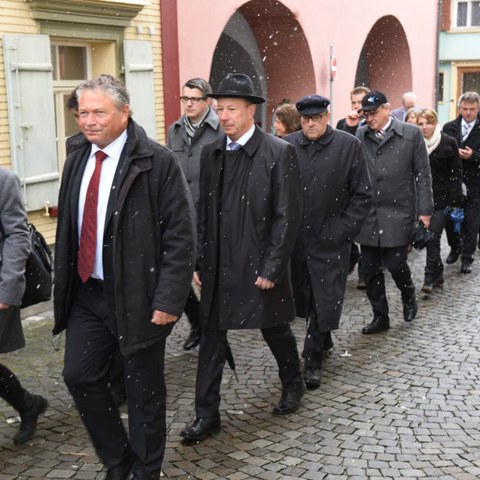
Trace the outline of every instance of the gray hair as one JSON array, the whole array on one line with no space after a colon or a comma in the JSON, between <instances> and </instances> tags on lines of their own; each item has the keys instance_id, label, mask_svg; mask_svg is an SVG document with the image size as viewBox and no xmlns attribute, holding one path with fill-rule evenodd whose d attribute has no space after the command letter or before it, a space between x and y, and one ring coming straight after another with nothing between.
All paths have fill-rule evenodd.
<instances>
[{"instance_id":1,"label":"gray hair","mask_svg":"<svg viewBox=\"0 0 480 480\"><path fill-rule=\"evenodd\" d=\"M85 82L77 87L76 91L77 99L79 100L83 92L87 90L100 90L112 99L113 102L118 109L122 109L126 105L130 104L129 94L125 86L117 79L111 75L106 74L102 74L94 78Z\"/></svg>"},{"instance_id":2,"label":"gray hair","mask_svg":"<svg viewBox=\"0 0 480 480\"><path fill-rule=\"evenodd\" d=\"M212 93L212 89L209 83L205 80L201 78L195 78L188 80L184 85L184 87L191 88L191 89L195 88L200 90L204 95L210 94Z\"/></svg>"},{"instance_id":3,"label":"gray hair","mask_svg":"<svg viewBox=\"0 0 480 480\"><path fill-rule=\"evenodd\" d=\"M459 98L458 102L458 106L460 109L462 101L463 102L470 103L477 103L477 105L480 105L480 96L477 92L473 91L469 91L462 94Z\"/></svg>"}]
</instances>

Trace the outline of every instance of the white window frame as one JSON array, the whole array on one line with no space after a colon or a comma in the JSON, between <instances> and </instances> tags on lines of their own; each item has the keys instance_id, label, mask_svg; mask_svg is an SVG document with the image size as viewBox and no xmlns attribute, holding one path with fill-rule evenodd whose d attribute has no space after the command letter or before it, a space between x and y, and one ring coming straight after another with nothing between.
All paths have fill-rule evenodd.
<instances>
[{"instance_id":1,"label":"white window frame","mask_svg":"<svg viewBox=\"0 0 480 480\"><path fill-rule=\"evenodd\" d=\"M58 169L61 175L66 157L66 147L65 143L68 137L65 136L65 114L63 106L63 96L67 95L83 81L87 80L92 77L92 48L91 43L87 42L71 41L67 39L56 39L51 42L51 47L54 47L54 53L57 57L53 63L58 65L58 47L63 46L73 46L86 48L86 78L71 80L56 80L55 72L53 75L53 84L54 102L56 121L56 137L57 147Z\"/></svg>"},{"instance_id":2,"label":"white window frame","mask_svg":"<svg viewBox=\"0 0 480 480\"><path fill-rule=\"evenodd\" d=\"M480 25L471 26L472 8L472 4L475 2L479 3L479 0L456 0L451 4L452 12L451 10L452 25L452 29L465 31L466 30L480 30ZM458 26L458 3L467 3L467 13L466 26Z\"/></svg>"}]
</instances>

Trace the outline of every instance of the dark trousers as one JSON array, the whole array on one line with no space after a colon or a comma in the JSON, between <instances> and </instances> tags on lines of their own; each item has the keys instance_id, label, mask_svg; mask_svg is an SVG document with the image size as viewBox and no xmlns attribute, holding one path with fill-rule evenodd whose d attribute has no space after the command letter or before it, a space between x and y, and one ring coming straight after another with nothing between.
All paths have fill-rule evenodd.
<instances>
[{"instance_id":1,"label":"dark trousers","mask_svg":"<svg viewBox=\"0 0 480 480\"><path fill-rule=\"evenodd\" d=\"M388 269L396 285L401 291L402 300L403 304L413 301L415 294L415 288L412 281L410 269L407 262L408 245L390 248L363 246L362 244L361 249L366 285L366 292L372 307L375 318L379 318L388 319L389 309L385 287L384 268Z\"/></svg>"},{"instance_id":2,"label":"dark trousers","mask_svg":"<svg viewBox=\"0 0 480 480\"><path fill-rule=\"evenodd\" d=\"M211 318L215 324L201 331L196 383L196 397L195 401L197 418L206 418L219 417L220 395L220 389L223 370L226 359L227 343L227 331L216 328L218 324L218 306L212 309ZM295 390L301 387L302 379L296 341L289 324L276 327L261 329L263 337L275 357L279 370L279 376L284 390Z\"/></svg>"},{"instance_id":3,"label":"dark trousers","mask_svg":"<svg viewBox=\"0 0 480 480\"><path fill-rule=\"evenodd\" d=\"M28 393L21 385L18 379L11 370L0 363L0 398L4 399L5 401L19 412L23 412L25 409L25 398Z\"/></svg>"},{"instance_id":4,"label":"dark trousers","mask_svg":"<svg viewBox=\"0 0 480 480\"><path fill-rule=\"evenodd\" d=\"M193 288L192 287L187 298L186 304L184 310L187 317L191 326L194 330L199 328L199 315L200 303L197 297Z\"/></svg>"},{"instance_id":5,"label":"dark trousers","mask_svg":"<svg viewBox=\"0 0 480 480\"><path fill-rule=\"evenodd\" d=\"M429 229L432 233L432 237L426 248L425 283L432 282L442 279L444 267L441 256L441 238L443 230L445 229L448 222L448 217L443 210L435 210L431 216Z\"/></svg>"},{"instance_id":6,"label":"dark trousers","mask_svg":"<svg viewBox=\"0 0 480 480\"><path fill-rule=\"evenodd\" d=\"M473 262L476 249L480 225L480 198L467 197L463 205L464 211L464 220L462 224L461 231L463 242L463 246L461 256L462 261L469 264Z\"/></svg>"},{"instance_id":7,"label":"dark trousers","mask_svg":"<svg viewBox=\"0 0 480 480\"><path fill-rule=\"evenodd\" d=\"M448 218L445 230L448 244L452 250L456 251L461 252L463 246L463 242L462 238L461 233L455 233L453 226L453 222Z\"/></svg>"},{"instance_id":8,"label":"dark trousers","mask_svg":"<svg viewBox=\"0 0 480 480\"><path fill-rule=\"evenodd\" d=\"M123 363L129 420L129 436L125 431L118 410L114 404L108 384L112 358L119 352L118 339L112 332L114 328L106 297L101 286L88 283L78 288L67 327L65 354L64 380L74 400L99 457L107 468L111 468L126 458L136 458L133 470L136 479L158 479L163 460L166 438L166 393L164 377L164 364L165 340L123 357Z\"/></svg>"},{"instance_id":9,"label":"dark trousers","mask_svg":"<svg viewBox=\"0 0 480 480\"><path fill-rule=\"evenodd\" d=\"M308 320L307 331L304 342L304 348L303 353L305 368L316 369L321 369L323 361L324 345L327 340L331 341L331 331L322 332L319 328L319 323L316 315L311 315Z\"/></svg>"}]
</instances>

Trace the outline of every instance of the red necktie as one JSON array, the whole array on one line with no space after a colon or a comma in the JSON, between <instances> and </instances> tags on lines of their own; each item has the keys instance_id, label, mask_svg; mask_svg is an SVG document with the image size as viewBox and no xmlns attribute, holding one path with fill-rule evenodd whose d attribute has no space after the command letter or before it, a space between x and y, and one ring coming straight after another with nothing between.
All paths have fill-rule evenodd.
<instances>
[{"instance_id":1,"label":"red necktie","mask_svg":"<svg viewBox=\"0 0 480 480\"><path fill-rule=\"evenodd\" d=\"M97 224L97 211L99 183L102 165L103 160L109 155L100 150L95 153L96 162L95 169L90 180L87 191L85 200L82 224L79 249L78 254L78 262L77 269L82 282L86 282L90 277L93 271L95 258L96 248Z\"/></svg>"}]
</instances>

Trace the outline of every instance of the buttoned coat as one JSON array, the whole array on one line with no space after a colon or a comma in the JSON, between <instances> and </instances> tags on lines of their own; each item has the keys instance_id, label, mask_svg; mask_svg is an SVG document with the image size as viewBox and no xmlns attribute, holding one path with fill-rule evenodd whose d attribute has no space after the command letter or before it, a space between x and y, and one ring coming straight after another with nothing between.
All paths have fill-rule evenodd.
<instances>
[{"instance_id":1,"label":"buttoned coat","mask_svg":"<svg viewBox=\"0 0 480 480\"><path fill-rule=\"evenodd\" d=\"M419 127L392 118L392 122L382 140L378 139L368 126L360 127L355 135L361 140L365 155L373 196L372 206L355 241L361 244L374 247L395 247L408 245L411 239L415 222L419 215L431 215L433 211L433 200L429 160L425 143Z\"/></svg>"},{"instance_id":2,"label":"buttoned coat","mask_svg":"<svg viewBox=\"0 0 480 480\"><path fill-rule=\"evenodd\" d=\"M239 151L225 152L226 141L224 137L203 148L201 159L199 222L198 233L198 264L202 285L200 321L202 328L208 328L213 301L218 302L219 325L214 328L230 329L266 328L285 324L295 318L289 268L290 257L301 219L301 180L297 155L292 145L256 128L252 137ZM241 172L230 182L224 181L224 155L232 155ZM274 282L276 287L263 291L254 285L258 275Z\"/></svg>"},{"instance_id":3,"label":"buttoned coat","mask_svg":"<svg viewBox=\"0 0 480 480\"><path fill-rule=\"evenodd\" d=\"M223 131L220 126L218 117L211 107L210 110L202 126L196 132L194 136L191 140L187 134L184 123L185 114L179 118L179 119L169 126L167 133L167 145L175 154L179 160L186 179L191 191L193 201L196 209L198 209L199 193L200 160L201 150L203 146L213 142L223 136Z\"/></svg>"},{"instance_id":4,"label":"buttoned coat","mask_svg":"<svg viewBox=\"0 0 480 480\"><path fill-rule=\"evenodd\" d=\"M351 245L369 211L371 203L371 192L364 155L360 141L350 134L328 127L324 135L315 141L310 141L301 131L286 136L285 140L293 144L299 156L303 186L303 219L292 256L292 280L298 316L306 316L309 306L304 303L310 301L310 295L304 295L310 287L315 305L316 316L321 332L337 329L339 324L345 291Z\"/></svg>"},{"instance_id":5,"label":"buttoned coat","mask_svg":"<svg viewBox=\"0 0 480 480\"><path fill-rule=\"evenodd\" d=\"M170 150L147 138L145 131L130 119L127 130L128 138L120 158L109 199L106 216L103 255L105 280L105 288L114 318L120 348L123 354L128 354L153 344L169 334L174 324L161 326L151 323L152 313L154 309L181 316L190 287L195 259L193 208L190 193L178 161ZM78 233L78 197L84 168L91 151L91 143L78 137L70 146L70 151L65 164L59 196L59 211L56 240L55 261L54 307L55 321L53 333L57 334L66 328L79 279L77 271Z\"/></svg>"},{"instance_id":6,"label":"buttoned coat","mask_svg":"<svg viewBox=\"0 0 480 480\"><path fill-rule=\"evenodd\" d=\"M19 178L12 172L0 167L0 302L11 305L8 309L0 311L0 354L20 349L25 345L20 316L19 308L25 287L25 265L30 249L27 221L27 217L22 200Z\"/></svg>"}]
</instances>

